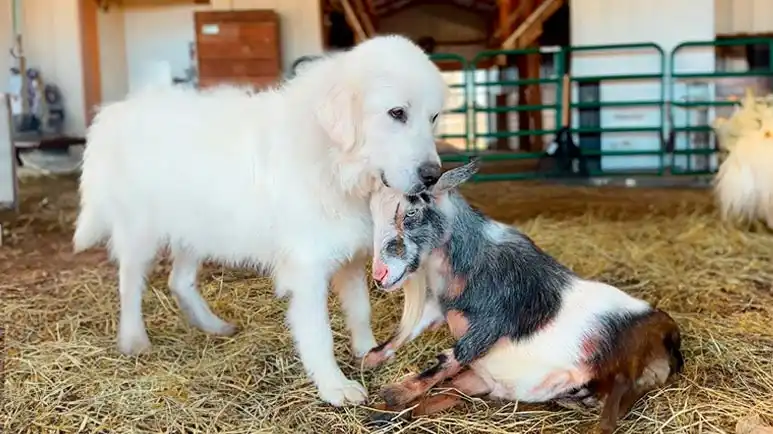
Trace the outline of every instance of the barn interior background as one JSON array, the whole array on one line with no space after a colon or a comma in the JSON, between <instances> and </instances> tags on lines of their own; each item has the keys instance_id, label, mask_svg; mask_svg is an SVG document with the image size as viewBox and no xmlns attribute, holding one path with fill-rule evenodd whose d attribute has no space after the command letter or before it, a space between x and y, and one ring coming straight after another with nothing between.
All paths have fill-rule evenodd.
<instances>
[{"instance_id":1,"label":"barn interior background","mask_svg":"<svg viewBox=\"0 0 773 434\"><path fill-rule=\"evenodd\" d=\"M4 242L0 255L2 314L0 337L4 391L0 424L6 432L146 431L313 432L367 432L360 409L331 410L317 403L291 348L289 335L282 324L284 304L272 299L271 282L247 270L229 270L214 264L202 271L202 290L218 312L239 322L245 330L231 340L205 337L181 323L161 277L152 280L147 321L162 343L152 355L135 360L121 359L113 349L117 302L116 285L103 251L73 257L69 243L77 198L76 181L85 132L97 105L121 99L130 91L158 82L200 87L228 81L264 86L291 76L300 59L327 50L344 50L376 33L402 33L419 42L439 65L453 91L438 129L438 147L448 167L478 155L485 168L463 193L498 220L517 224L547 250L585 276L606 280L669 310L686 330L687 370L678 384L641 402L623 424L623 432L742 432L747 418L773 424L773 260L773 236L763 228L722 222L707 187L722 161L713 125L718 118L729 117L748 88L760 97L771 93L773 16L768 0L651 0L647 2L593 0L0 0L0 85L7 94L9 116L0 116L0 205L11 209L0 214ZM415 421L411 428L443 432L584 432L594 417L541 406L490 406L476 401L447 417ZM376 373L362 373L371 389L419 367L448 341L440 331L410 344L395 363ZM382 339L399 318L400 297L374 293L374 323Z\"/></svg>"}]
</instances>

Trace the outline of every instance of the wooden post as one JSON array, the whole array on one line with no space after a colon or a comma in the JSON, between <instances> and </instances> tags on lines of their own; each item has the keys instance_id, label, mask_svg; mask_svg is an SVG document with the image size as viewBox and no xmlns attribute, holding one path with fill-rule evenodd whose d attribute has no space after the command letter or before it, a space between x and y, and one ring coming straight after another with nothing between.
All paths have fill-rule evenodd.
<instances>
[{"instance_id":1,"label":"wooden post","mask_svg":"<svg viewBox=\"0 0 773 434\"><path fill-rule=\"evenodd\" d=\"M354 3L354 7L357 14L360 18L362 22L363 27L367 37L373 37L376 33L375 27L365 6L363 3L363 0L352 0Z\"/></svg>"},{"instance_id":2,"label":"wooden post","mask_svg":"<svg viewBox=\"0 0 773 434\"><path fill-rule=\"evenodd\" d=\"M350 25L354 31L358 42L361 42L367 39L367 35L362 25L359 20L355 11L351 5L348 0L341 0L341 5L343 6L346 18Z\"/></svg>"},{"instance_id":3,"label":"wooden post","mask_svg":"<svg viewBox=\"0 0 773 434\"><path fill-rule=\"evenodd\" d=\"M86 125L90 125L96 112L96 108L102 101L100 57L98 27L98 3L93 0L78 0L78 13L81 50L81 61L83 77L83 94Z\"/></svg>"},{"instance_id":4,"label":"wooden post","mask_svg":"<svg viewBox=\"0 0 773 434\"><path fill-rule=\"evenodd\" d=\"M509 20L512 8L512 0L498 0L499 12L499 28L500 34L505 35L510 34L513 23ZM509 123L510 113L506 112L500 112L496 114L496 128L497 132L506 131L510 129ZM502 57L498 63L499 68L498 79L501 81L506 79L506 71L512 67L512 56L500 56ZM495 101L497 107L509 105L507 100L508 92L502 89L496 96ZM496 145L496 150L510 150L510 139L507 137L497 138Z\"/></svg>"}]
</instances>

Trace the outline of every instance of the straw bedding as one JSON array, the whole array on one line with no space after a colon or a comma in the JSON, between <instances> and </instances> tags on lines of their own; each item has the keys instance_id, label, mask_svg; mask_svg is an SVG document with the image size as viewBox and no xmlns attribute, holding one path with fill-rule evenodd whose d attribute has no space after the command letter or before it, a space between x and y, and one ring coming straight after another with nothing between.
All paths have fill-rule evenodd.
<instances>
[{"instance_id":1,"label":"straw bedding","mask_svg":"<svg viewBox=\"0 0 773 434\"><path fill-rule=\"evenodd\" d=\"M115 271L101 250L73 256L69 242L76 203L74 179L43 179L22 184L23 204L22 214L2 216L6 244L0 251L0 264L5 375L0 420L1 432L98 432L347 433L374 432L363 424L367 411L363 408L335 409L319 402L293 351L292 340L282 321L286 302L274 299L270 281L249 271L209 265L201 272L203 291L215 311L241 325L242 331L232 338L212 338L186 325L165 286L167 264L163 261L152 276L145 300L146 323L154 346L150 354L136 358L123 357L114 349L118 304ZM516 183L470 185L464 190L473 203L500 220L517 224L544 248L584 276L606 280L669 311L683 328L686 369L676 383L641 400L617 431L628 433L734 433L741 418L752 417L764 424L773 424L773 235L767 232L733 228L718 221L709 191L574 188ZM398 427L400 432L437 433L589 432L598 416L541 405L505 404L471 400L464 407ZM373 372L362 372L351 358L341 316L335 305L332 314L338 349L346 374L363 381L375 398L379 386L425 366L450 341L445 331L431 332L403 348L395 361ZM385 339L400 319L401 296L372 292L376 337Z\"/></svg>"}]
</instances>

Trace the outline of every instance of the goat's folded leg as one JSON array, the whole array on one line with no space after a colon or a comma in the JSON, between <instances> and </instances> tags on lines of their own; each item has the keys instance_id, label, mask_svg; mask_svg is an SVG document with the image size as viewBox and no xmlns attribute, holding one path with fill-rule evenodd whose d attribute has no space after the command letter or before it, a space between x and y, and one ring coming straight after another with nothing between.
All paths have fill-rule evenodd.
<instances>
[{"instance_id":1,"label":"goat's folded leg","mask_svg":"<svg viewBox=\"0 0 773 434\"><path fill-rule=\"evenodd\" d=\"M380 393L386 404L388 409L394 409L405 408L407 404L415 400L444 380L453 377L460 371L462 367L456 359L453 350L450 349L443 352L437 356L437 362L431 367L416 375L413 375L401 382L389 385L383 387Z\"/></svg>"},{"instance_id":2,"label":"goat's folded leg","mask_svg":"<svg viewBox=\"0 0 773 434\"><path fill-rule=\"evenodd\" d=\"M467 369L439 387L454 389L441 392L432 396L420 398L411 413L413 417L432 414L450 409L461 403L463 399L463 395L471 397L476 397L486 395L490 393L491 389L488 384L471 369Z\"/></svg>"},{"instance_id":3,"label":"goat's folded leg","mask_svg":"<svg viewBox=\"0 0 773 434\"><path fill-rule=\"evenodd\" d=\"M448 389L431 396L422 396L408 404L405 408L415 407L410 411L400 414L402 420L420 416L428 415L447 410L456 406L462 402L463 396L476 397L489 394L491 390L488 384L472 370L466 368L461 373L439 385L440 389ZM405 410L395 408L389 409L387 404L382 404L375 407L377 411L371 416L372 420L381 422L388 421L393 421L395 416L384 411L395 412Z\"/></svg>"}]
</instances>

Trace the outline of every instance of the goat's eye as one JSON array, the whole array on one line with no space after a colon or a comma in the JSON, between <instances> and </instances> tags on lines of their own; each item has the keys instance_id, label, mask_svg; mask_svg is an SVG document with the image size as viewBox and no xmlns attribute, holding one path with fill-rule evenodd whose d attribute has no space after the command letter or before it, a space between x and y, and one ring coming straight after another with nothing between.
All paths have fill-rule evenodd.
<instances>
[{"instance_id":1,"label":"goat's eye","mask_svg":"<svg viewBox=\"0 0 773 434\"><path fill-rule=\"evenodd\" d=\"M388 111L389 116L398 121L402 123L406 123L407 121L407 114L404 108L397 107L393 108Z\"/></svg>"},{"instance_id":2,"label":"goat's eye","mask_svg":"<svg viewBox=\"0 0 773 434\"><path fill-rule=\"evenodd\" d=\"M416 215L417 213L417 209L408 209L410 210L406 210L405 216L408 217L412 217Z\"/></svg>"},{"instance_id":3,"label":"goat's eye","mask_svg":"<svg viewBox=\"0 0 773 434\"><path fill-rule=\"evenodd\" d=\"M431 118L431 123L433 123L434 124L438 117L438 114L434 114Z\"/></svg>"}]
</instances>

